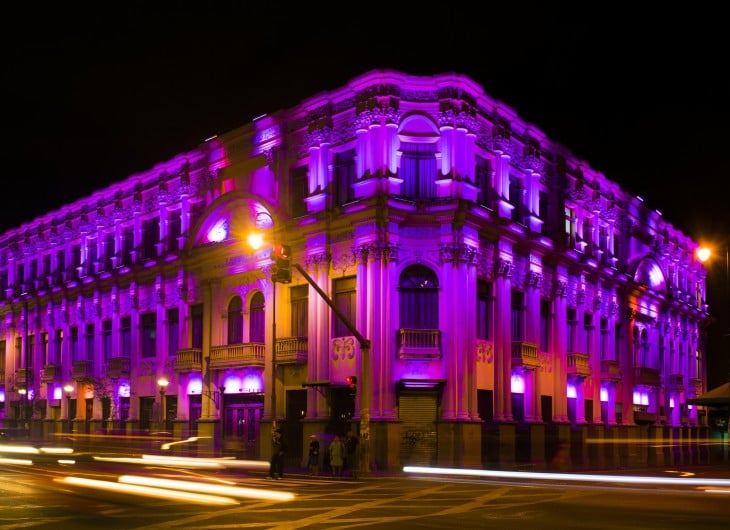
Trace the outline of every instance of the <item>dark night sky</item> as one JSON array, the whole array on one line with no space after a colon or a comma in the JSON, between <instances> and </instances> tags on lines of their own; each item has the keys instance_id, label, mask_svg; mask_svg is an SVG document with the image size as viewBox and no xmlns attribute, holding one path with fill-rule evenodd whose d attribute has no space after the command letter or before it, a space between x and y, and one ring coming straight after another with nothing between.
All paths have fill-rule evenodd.
<instances>
[{"instance_id":1,"label":"dark night sky","mask_svg":"<svg viewBox=\"0 0 730 530\"><path fill-rule=\"evenodd\" d=\"M291 106L316 93L337 88L370 69L385 68L426 75L447 72L466 74L484 87L488 95L514 108L518 114L628 191L639 195L691 238L727 244L730 231L727 184L730 111L728 72L728 33L720 11L671 11L662 3L662 13L636 10L637 3L589 3L578 11L562 9L558 3L501 2L472 9L409 3L406 10L382 3L333 4L341 15L328 15L327 3L271 3L271 7L235 7L251 3L218 1L185 8L178 1L169 11L136 2L112 2L99 7L41 7L32 3L14 19L6 18L2 39L2 168L7 188L0 214L0 233L199 145L206 137L234 129L257 116ZM723 258L710 272L710 303L719 320L709 328L716 337L728 329L727 269ZM710 387L727 378L728 341L714 347L718 365L710 374Z\"/></svg>"}]
</instances>

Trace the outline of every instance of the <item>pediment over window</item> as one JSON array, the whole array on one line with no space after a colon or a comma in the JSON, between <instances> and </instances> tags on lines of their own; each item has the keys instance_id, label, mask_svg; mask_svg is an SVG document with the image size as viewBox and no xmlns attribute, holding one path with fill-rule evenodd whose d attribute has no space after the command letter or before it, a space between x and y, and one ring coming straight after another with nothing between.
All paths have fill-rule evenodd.
<instances>
[{"instance_id":1,"label":"pediment over window","mask_svg":"<svg viewBox=\"0 0 730 530\"><path fill-rule=\"evenodd\" d=\"M215 244L230 241L246 241L249 235L255 232L264 232L273 229L274 223L273 216L264 205L252 198L238 195L234 196L224 196L208 207L193 230L194 235L193 242L193 247Z\"/></svg>"}]
</instances>

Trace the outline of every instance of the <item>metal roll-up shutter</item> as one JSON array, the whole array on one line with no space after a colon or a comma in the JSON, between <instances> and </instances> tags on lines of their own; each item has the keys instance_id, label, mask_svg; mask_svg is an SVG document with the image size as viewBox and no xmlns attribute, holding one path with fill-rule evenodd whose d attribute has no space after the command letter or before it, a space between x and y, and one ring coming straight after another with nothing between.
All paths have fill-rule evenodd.
<instances>
[{"instance_id":1,"label":"metal roll-up shutter","mask_svg":"<svg viewBox=\"0 0 730 530\"><path fill-rule=\"evenodd\" d=\"M437 436L436 423L438 411L438 397L436 392L428 391L407 392L401 392L399 399L399 418L401 422L401 434L400 455L402 465L411 465L430 466L435 465L437 458Z\"/></svg>"}]
</instances>

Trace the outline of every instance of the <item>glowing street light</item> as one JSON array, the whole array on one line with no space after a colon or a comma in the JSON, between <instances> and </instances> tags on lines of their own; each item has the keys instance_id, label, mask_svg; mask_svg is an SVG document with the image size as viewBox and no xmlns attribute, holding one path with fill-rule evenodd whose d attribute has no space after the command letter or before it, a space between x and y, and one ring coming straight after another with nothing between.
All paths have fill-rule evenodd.
<instances>
[{"instance_id":1,"label":"glowing street light","mask_svg":"<svg viewBox=\"0 0 730 530\"><path fill-rule=\"evenodd\" d=\"M163 378L158 379L157 383L159 387L160 396L161 418L163 429L166 424L166 416L165 397L164 399L166 388L169 384L169 381L165 377L161 377Z\"/></svg>"}]
</instances>

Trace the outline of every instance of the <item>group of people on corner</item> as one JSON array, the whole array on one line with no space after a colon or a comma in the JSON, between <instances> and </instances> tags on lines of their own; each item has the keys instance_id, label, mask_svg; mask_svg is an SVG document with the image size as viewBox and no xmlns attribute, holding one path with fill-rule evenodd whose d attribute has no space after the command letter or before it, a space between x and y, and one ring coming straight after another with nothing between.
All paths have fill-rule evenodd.
<instances>
[{"instance_id":1,"label":"group of people on corner","mask_svg":"<svg viewBox=\"0 0 730 530\"><path fill-rule=\"evenodd\" d=\"M359 463L359 439L350 429L343 440L338 434L334 436L327 449L327 453L330 471L332 476L338 478L342 477L344 470L348 471L351 478L358 479ZM308 467L309 466L310 475L318 475L321 463L320 459L321 449L320 443L316 435L312 434L310 438Z\"/></svg>"},{"instance_id":2,"label":"group of people on corner","mask_svg":"<svg viewBox=\"0 0 730 530\"><path fill-rule=\"evenodd\" d=\"M341 478L346 470L352 479L357 479L359 474L360 446L359 439L351 429L343 439L338 435L334 436L328 447L323 448L317 435L313 433L310 438L307 463L309 474L314 476L319 475L321 469L328 465L332 477ZM275 429L272 441L272 452L268 479L282 479L284 475L284 461L288 447L281 429Z\"/></svg>"}]
</instances>

